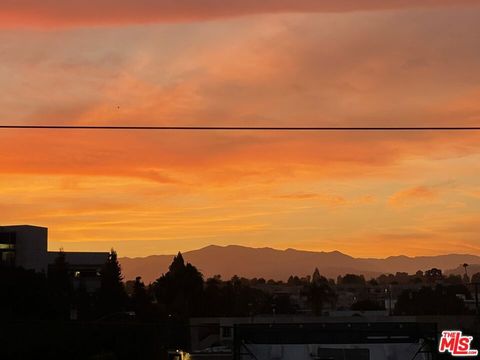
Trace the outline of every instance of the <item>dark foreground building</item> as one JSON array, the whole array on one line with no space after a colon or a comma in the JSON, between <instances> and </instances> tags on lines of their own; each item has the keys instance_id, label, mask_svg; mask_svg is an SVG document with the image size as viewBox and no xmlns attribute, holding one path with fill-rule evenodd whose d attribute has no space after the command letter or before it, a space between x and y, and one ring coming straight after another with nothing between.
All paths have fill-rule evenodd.
<instances>
[{"instance_id":1,"label":"dark foreground building","mask_svg":"<svg viewBox=\"0 0 480 360\"><path fill-rule=\"evenodd\" d=\"M459 329L475 338L472 348L478 348L479 324L478 318L472 315L460 316L388 316L365 313L354 316L325 316L321 317L292 315L273 316L190 318L190 359L215 360L305 360L313 359L320 360L436 360L453 358L448 354L440 354L438 350L439 337L442 331L448 329Z\"/></svg>"},{"instance_id":2,"label":"dark foreground building","mask_svg":"<svg viewBox=\"0 0 480 360\"><path fill-rule=\"evenodd\" d=\"M44 227L25 225L15 225L13 226L0 226L0 266L16 267L20 267L38 272L43 272L47 274L49 269L53 265L60 252L48 252L48 229ZM98 287L101 268L108 258L108 252L64 252L65 260L68 264L69 270L71 275L74 279L74 283L81 279L89 291Z\"/></svg>"}]
</instances>

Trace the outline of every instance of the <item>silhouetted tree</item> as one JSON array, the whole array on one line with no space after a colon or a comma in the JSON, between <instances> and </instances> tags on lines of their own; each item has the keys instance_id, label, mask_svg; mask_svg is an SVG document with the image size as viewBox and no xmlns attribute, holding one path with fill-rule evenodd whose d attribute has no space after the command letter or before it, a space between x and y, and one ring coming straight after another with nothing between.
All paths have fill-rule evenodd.
<instances>
[{"instance_id":1,"label":"silhouetted tree","mask_svg":"<svg viewBox=\"0 0 480 360\"><path fill-rule=\"evenodd\" d=\"M395 313L401 315L452 315L467 314L468 312L462 299L460 299L457 295L460 289L456 286L445 287L441 285L437 285L435 288L429 287L424 287L418 291L412 290L404 290L399 297L395 309Z\"/></svg>"},{"instance_id":2,"label":"silhouetted tree","mask_svg":"<svg viewBox=\"0 0 480 360\"><path fill-rule=\"evenodd\" d=\"M259 286L266 285L267 283L267 281L265 279L260 277L261 278L255 278L251 280L250 284L253 286Z\"/></svg>"},{"instance_id":3,"label":"silhouetted tree","mask_svg":"<svg viewBox=\"0 0 480 360\"><path fill-rule=\"evenodd\" d=\"M297 276L290 276L287 282L288 285L293 286L299 286L304 285L304 284L301 279Z\"/></svg>"},{"instance_id":4,"label":"silhouetted tree","mask_svg":"<svg viewBox=\"0 0 480 360\"><path fill-rule=\"evenodd\" d=\"M148 302L148 296L147 291L145 285L142 281L140 276L137 276L134 283L133 287L133 291L132 298L134 301L134 303L141 304Z\"/></svg>"},{"instance_id":5,"label":"silhouetted tree","mask_svg":"<svg viewBox=\"0 0 480 360\"><path fill-rule=\"evenodd\" d=\"M297 306L294 305L291 300L290 296L287 294L276 294L272 296L272 300L271 300L274 305L275 309L276 314L293 314L297 312Z\"/></svg>"},{"instance_id":6,"label":"silhouetted tree","mask_svg":"<svg viewBox=\"0 0 480 360\"><path fill-rule=\"evenodd\" d=\"M58 310L55 306L45 275L41 273L36 273L32 270L27 270L20 268L0 267L0 306L2 317L2 321L13 320L31 320L46 319L58 317Z\"/></svg>"},{"instance_id":7,"label":"silhouetted tree","mask_svg":"<svg viewBox=\"0 0 480 360\"><path fill-rule=\"evenodd\" d=\"M308 299L311 305L313 312L317 315L321 315L325 304L329 304L333 305L336 299L336 294L333 288L329 282L326 278L320 275L318 269L315 269L311 279L311 283L308 285L306 293Z\"/></svg>"},{"instance_id":8,"label":"silhouetted tree","mask_svg":"<svg viewBox=\"0 0 480 360\"><path fill-rule=\"evenodd\" d=\"M95 314L95 305L93 297L88 292L85 283L81 278L79 285L75 293L75 306L77 311L77 315L79 320L90 320L94 318Z\"/></svg>"},{"instance_id":9,"label":"silhouetted tree","mask_svg":"<svg viewBox=\"0 0 480 360\"><path fill-rule=\"evenodd\" d=\"M54 291L64 294L71 294L73 287L65 254L62 248L60 250L52 265L49 267L48 278L49 283Z\"/></svg>"},{"instance_id":10,"label":"silhouetted tree","mask_svg":"<svg viewBox=\"0 0 480 360\"><path fill-rule=\"evenodd\" d=\"M243 316L254 315L264 313L271 313L276 310L275 303L270 295L258 289L251 287L243 282L237 277L234 276L229 282L227 282L223 288L228 307L228 311L227 315L231 313L231 316Z\"/></svg>"},{"instance_id":11,"label":"silhouetted tree","mask_svg":"<svg viewBox=\"0 0 480 360\"><path fill-rule=\"evenodd\" d=\"M408 273L406 272L396 272L394 276L395 280L393 280L399 284L408 284L410 279L410 277Z\"/></svg>"},{"instance_id":12,"label":"silhouetted tree","mask_svg":"<svg viewBox=\"0 0 480 360\"><path fill-rule=\"evenodd\" d=\"M170 266L168 272L155 281L153 287L156 298L159 302L165 305L167 312L182 318L186 318L190 316L199 314L202 305L203 285L203 276L194 266L189 263L185 264L182 254L180 252L174 258Z\"/></svg>"},{"instance_id":13,"label":"silhouetted tree","mask_svg":"<svg viewBox=\"0 0 480 360\"><path fill-rule=\"evenodd\" d=\"M219 275L213 277L206 280L204 292L203 304L203 308L202 312L207 316L224 316L227 312L227 306L221 278Z\"/></svg>"},{"instance_id":14,"label":"silhouetted tree","mask_svg":"<svg viewBox=\"0 0 480 360\"><path fill-rule=\"evenodd\" d=\"M378 283L382 285L386 285L391 284L395 281L395 277L391 274L385 275L387 274L381 274L377 279ZM340 282L339 283L340 285Z\"/></svg>"},{"instance_id":15,"label":"silhouetted tree","mask_svg":"<svg viewBox=\"0 0 480 360\"><path fill-rule=\"evenodd\" d=\"M146 287L145 284L141 281L141 277L137 276L135 280L133 287L133 291L131 299L132 307L136 314L139 319L148 320L152 320L148 318L152 311L152 307L151 300Z\"/></svg>"},{"instance_id":16,"label":"silhouetted tree","mask_svg":"<svg viewBox=\"0 0 480 360\"><path fill-rule=\"evenodd\" d=\"M425 271L424 276L427 283L435 283L439 281L443 280L443 275L441 270L437 268L432 268L432 269Z\"/></svg>"},{"instance_id":17,"label":"silhouetted tree","mask_svg":"<svg viewBox=\"0 0 480 360\"><path fill-rule=\"evenodd\" d=\"M68 265L64 251L61 248L53 264L49 267L48 276L48 280L50 295L59 316L62 318L66 319L70 317L70 312L73 301L73 285Z\"/></svg>"},{"instance_id":18,"label":"silhouetted tree","mask_svg":"<svg viewBox=\"0 0 480 360\"><path fill-rule=\"evenodd\" d=\"M339 276L337 282L340 285L365 285L366 283L365 279L363 275L347 274L343 277Z\"/></svg>"},{"instance_id":19,"label":"silhouetted tree","mask_svg":"<svg viewBox=\"0 0 480 360\"><path fill-rule=\"evenodd\" d=\"M471 281L470 280L468 274L467 267L468 269L469 264L465 263L462 266L464 267L464 271L463 282L467 284Z\"/></svg>"},{"instance_id":20,"label":"silhouetted tree","mask_svg":"<svg viewBox=\"0 0 480 360\"><path fill-rule=\"evenodd\" d=\"M459 275L450 274L449 276L445 278L445 283L450 285L463 284L462 277Z\"/></svg>"},{"instance_id":21,"label":"silhouetted tree","mask_svg":"<svg viewBox=\"0 0 480 360\"><path fill-rule=\"evenodd\" d=\"M476 272L478 273L473 274L471 280L472 283L480 283L480 272Z\"/></svg>"},{"instance_id":22,"label":"silhouetted tree","mask_svg":"<svg viewBox=\"0 0 480 360\"><path fill-rule=\"evenodd\" d=\"M98 294L98 300L99 310L101 315L111 314L123 311L125 308L127 297L123 282L122 283L123 278L120 265L117 258L117 253L112 249L106 262L101 270L101 285Z\"/></svg>"},{"instance_id":23,"label":"silhouetted tree","mask_svg":"<svg viewBox=\"0 0 480 360\"><path fill-rule=\"evenodd\" d=\"M312 275L311 282L313 283L317 283L321 282L323 277L321 276L318 268L315 268L314 273Z\"/></svg>"}]
</instances>

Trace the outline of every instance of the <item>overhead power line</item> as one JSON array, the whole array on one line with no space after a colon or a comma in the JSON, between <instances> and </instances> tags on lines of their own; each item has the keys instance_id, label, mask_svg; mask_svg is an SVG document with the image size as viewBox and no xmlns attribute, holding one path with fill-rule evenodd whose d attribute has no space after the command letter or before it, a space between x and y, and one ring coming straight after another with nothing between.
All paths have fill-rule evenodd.
<instances>
[{"instance_id":1,"label":"overhead power line","mask_svg":"<svg viewBox=\"0 0 480 360\"><path fill-rule=\"evenodd\" d=\"M128 131L220 131L301 131L323 132L330 131L410 131L414 132L421 131L480 131L480 126L439 126L417 127L412 126L404 127L312 127L308 126L302 127L286 127L264 126L123 126L69 125L0 125L0 129L39 130L47 129L58 130L105 130Z\"/></svg>"}]
</instances>

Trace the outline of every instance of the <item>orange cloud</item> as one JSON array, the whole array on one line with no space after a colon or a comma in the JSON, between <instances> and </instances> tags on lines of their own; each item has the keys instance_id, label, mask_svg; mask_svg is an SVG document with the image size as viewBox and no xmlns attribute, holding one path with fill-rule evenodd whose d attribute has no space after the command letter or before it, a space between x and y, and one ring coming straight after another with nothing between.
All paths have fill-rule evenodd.
<instances>
[{"instance_id":1,"label":"orange cloud","mask_svg":"<svg viewBox=\"0 0 480 360\"><path fill-rule=\"evenodd\" d=\"M179 2L174 2L166 0L98 0L94 2L75 0L68 1L54 0L40 2L33 0L3 0L0 4L0 25L5 26L77 26L150 23L163 22L181 22L206 20L256 14L294 12L340 12L361 11L448 6L475 5L479 3L475 0L343 0L245 0L241 1L221 0L205 0L201 2L194 0L187 0Z\"/></svg>"},{"instance_id":2,"label":"orange cloud","mask_svg":"<svg viewBox=\"0 0 480 360\"><path fill-rule=\"evenodd\" d=\"M0 174L49 174L130 177L151 180L160 184L209 185L233 184L241 182L276 182L291 179L363 178L384 177L388 178L404 176L397 169L408 157L454 157L480 152L477 135L425 134L410 135L407 139L404 134L338 134L334 137L328 134L182 134L165 132L151 133L140 132L126 133L95 132L91 133L52 131L2 131L0 135Z\"/></svg>"},{"instance_id":3,"label":"orange cloud","mask_svg":"<svg viewBox=\"0 0 480 360\"><path fill-rule=\"evenodd\" d=\"M438 198L438 190L431 187L423 186L417 186L403 190L402 190L392 195L389 199L389 204L396 206L404 206L421 203L430 202Z\"/></svg>"},{"instance_id":4,"label":"orange cloud","mask_svg":"<svg viewBox=\"0 0 480 360\"><path fill-rule=\"evenodd\" d=\"M424 254L437 251L455 252L466 238L461 236L462 218L480 211L474 198L457 190L446 192L436 186L414 187L410 184L440 184L452 179L463 189L478 189L480 148L479 133L222 133L35 131L0 130L0 213L4 222L34 223L51 227L51 248L75 246L76 250L89 250L93 241L106 250L122 242L122 255L145 255L195 248L212 243L283 247L308 246L315 249L338 249L354 255ZM168 26L68 29L61 31L5 31L0 33L1 82L0 119L15 123L174 125L244 125L393 126L478 124L480 120L478 22L479 11L451 8L445 11L359 12L346 14L261 17ZM121 16L98 11L98 16L88 16L89 2L64 2L52 11L46 0L41 11L32 15L30 25L67 26L86 24L123 24L147 21L142 17L134 18L141 7ZM375 234L412 234L409 246L390 235L381 238ZM446 232L431 224L447 224L454 219L460 224ZM336 5L364 6L369 2L335 1ZM442 237L442 249L432 249L431 238ZM410 5L434 6L437 2L411 1ZM17 11L17 20L26 24L27 18ZM469 233L468 242L473 246L479 241ZM399 206L415 205L407 211L397 211ZM250 3L238 1L232 7L245 7ZM257 1L257 6L283 4ZM427 231L431 239L414 236ZM78 11L69 11L69 6L81 6ZM380 7L395 3L382 0Z\"/></svg>"},{"instance_id":5,"label":"orange cloud","mask_svg":"<svg viewBox=\"0 0 480 360\"><path fill-rule=\"evenodd\" d=\"M372 204L376 199L372 195L367 195L356 198L351 199L343 196L332 194L324 193L303 193L294 193L288 194L276 195L275 198L281 199L302 201L309 200L313 200L313 202L318 202L331 207Z\"/></svg>"}]
</instances>

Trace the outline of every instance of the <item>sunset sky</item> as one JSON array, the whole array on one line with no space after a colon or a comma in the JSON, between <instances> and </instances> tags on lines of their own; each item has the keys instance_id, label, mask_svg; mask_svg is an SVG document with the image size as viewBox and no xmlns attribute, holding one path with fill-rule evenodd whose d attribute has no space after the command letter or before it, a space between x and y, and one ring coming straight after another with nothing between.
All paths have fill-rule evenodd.
<instances>
[{"instance_id":1,"label":"sunset sky","mask_svg":"<svg viewBox=\"0 0 480 360\"><path fill-rule=\"evenodd\" d=\"M474 0L186 0L179 2L165 0L0 0L0 124L295 126L447 126L480 125L480 1ZM480 132L324 133L226 132L136 132L28 130L0 130L0 224L31 224L49 227L50 250L101 251L114 247L121 256L144 256L196 249L210 244L302 249L322 251L338 250L353 256L426 255L450 253L477 253L480 249Z\"/></svg>"}]
</instances>

